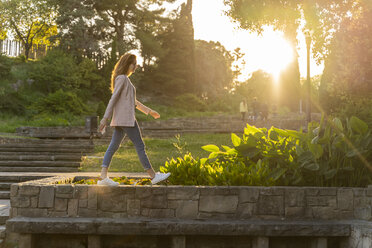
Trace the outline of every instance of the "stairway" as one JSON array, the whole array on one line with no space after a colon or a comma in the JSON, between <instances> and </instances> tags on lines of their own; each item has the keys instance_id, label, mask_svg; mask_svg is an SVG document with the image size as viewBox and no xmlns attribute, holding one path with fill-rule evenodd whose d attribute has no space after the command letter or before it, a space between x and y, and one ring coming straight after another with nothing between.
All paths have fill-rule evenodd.
<instances>
[{"instance_id":1,"label":"stairway","mask_svg":"<svg viewBox=\"0 0 372 248\"><path fill-rule=\"evenodd\" d=\"M23 141L17 140L14 142L8 142L0 145L0 172L77 172L83 155L94 151L94 146L87 140L52 140L30 139L23 139ZM0 191L6 189L6 185L0 185Z\"/></svg>"}]
</instances>

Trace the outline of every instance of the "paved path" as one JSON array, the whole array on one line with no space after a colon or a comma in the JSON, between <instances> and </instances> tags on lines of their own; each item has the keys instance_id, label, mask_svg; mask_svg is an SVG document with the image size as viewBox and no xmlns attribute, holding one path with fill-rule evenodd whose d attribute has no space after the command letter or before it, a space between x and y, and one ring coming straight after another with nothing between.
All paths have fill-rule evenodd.
<instances>
[{"instance_id":1,"label":"paved path","mask_svg":"<svg viewBox=\"0 0 372 248\"><path fill-rule=\"evenodd\" d=\"M21 173L13 172L1 172L1 176L52 176L64 175L69 176L90 176L95 177L100 175L100 172L86 172L66 173L57 172L51 173L47 173L39 172L41 173L33 172L19 172ZM130 177L148 177L148 174L144 172L110 172L107 174L111 177L119 177L123 176Z\"/></svg>"}]
</instances>

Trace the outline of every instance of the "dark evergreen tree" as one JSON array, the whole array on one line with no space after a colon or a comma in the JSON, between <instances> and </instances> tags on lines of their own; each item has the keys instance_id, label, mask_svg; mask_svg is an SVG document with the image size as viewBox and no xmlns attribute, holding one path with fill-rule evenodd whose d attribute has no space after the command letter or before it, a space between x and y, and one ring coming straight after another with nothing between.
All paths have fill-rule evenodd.
<instances>
[{"instance_id":1,"label":"dark evergreen tree","mask_svg":"<svg viewBox=\"0 0 372 248\"><path fill-rule=\"evenodd\" d=\"M162 46L165 51L164 55L160 57L157 68L154 71L153 80L153 89L159 93L171 96L174 96L186 93L192 93L196 91L195 82L195 57L194 53L195 49L194 40L194 32L191 13L192 9L192 0L188 0L187 3L182 4L180 12L177 15L176 19L172 21L167 30L161 37L162 42Z\"/></svg>"}]
</instances>

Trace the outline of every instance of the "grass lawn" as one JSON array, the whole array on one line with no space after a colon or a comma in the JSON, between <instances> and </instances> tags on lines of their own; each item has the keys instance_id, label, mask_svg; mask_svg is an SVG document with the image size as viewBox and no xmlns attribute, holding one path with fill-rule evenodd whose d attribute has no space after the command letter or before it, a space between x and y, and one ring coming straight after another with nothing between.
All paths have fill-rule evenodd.
<instances>
[{"instance_id":1,"label":"grass lawn","mask_svg":"<svg viewBox=\"0 0 372 248\"><path fill-rule=\"evenodd\" d=\"M224 145L232 147L231 134L186 134L181 136L166 139L154 138L145 138L144 140L148 156L155 170L158 171L161 165L162 167L168 159L179 157L187 152L191 152L194 157L205 157L209 155L209 152L204 151L201 147L208 144L214 144L219 146ZM112 159L109 171L114 172L144 172L143 168L139 161L136 151L131 141L127 137ZM82 163L82 167L81 171L88 172L93 172L100 171L103 157L108 145L103 145L99 146L96 146L94 153L84 159Z\"/></svg>"}]
</instances>

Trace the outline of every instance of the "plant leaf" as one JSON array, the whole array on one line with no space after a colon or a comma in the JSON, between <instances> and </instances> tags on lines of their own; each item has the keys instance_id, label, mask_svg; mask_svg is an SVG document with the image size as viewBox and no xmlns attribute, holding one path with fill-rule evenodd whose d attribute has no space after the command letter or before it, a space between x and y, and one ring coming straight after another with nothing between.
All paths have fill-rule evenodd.
<instances>
[{"instance_id":1,"label":"plant leaf","mask_svg":"<svg viewBox=\"0 0 372 248\"><path fill-rule=\"evenodd\" d=\"M211 152L219 152L220 150L218 147L218 146L211 144L209 145L207 145L200 147L206 151Z\"/></svg>"}]
</instances>

